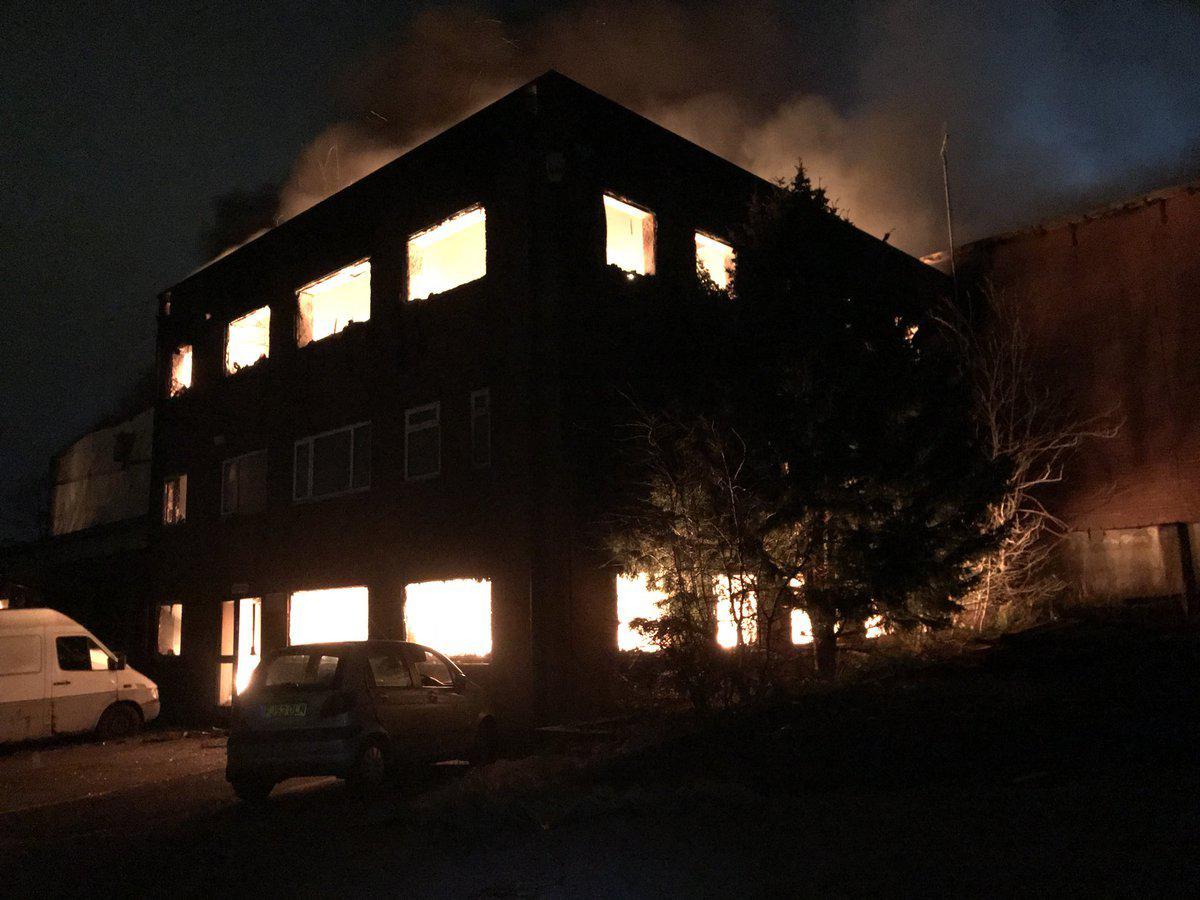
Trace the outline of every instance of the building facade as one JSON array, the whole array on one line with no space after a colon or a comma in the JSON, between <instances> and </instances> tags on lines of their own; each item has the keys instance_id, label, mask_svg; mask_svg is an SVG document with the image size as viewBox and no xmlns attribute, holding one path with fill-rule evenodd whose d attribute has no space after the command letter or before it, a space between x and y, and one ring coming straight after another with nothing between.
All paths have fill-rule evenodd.
<instances>
[{"instance_id":1,"label":"building facade","mask_svg":"<svg viewBox=\"0 0 1200 900\"><path fill-rule=\"evenodd\" d=\"M374 637L415 639L457 656L515 714L542 720L586 715L607 706L618 628L618 578L593 524L608 492L594 470L596 409L626 367L686 332L687 311L675 308L664 285L694 283L699 265L721 286L734 262L730 235L754 196L774 187L556 73L548 73L314 207L192 274L160 296L158 342L161 393L156 416L153 481L164 511L154 542L156 615L178 631L178 651L155 670L165 698L200 712L227 704L264 652L291 642ZM923 266L857 231L868 259L909 273Z\"/></svg>"}]
</instances>

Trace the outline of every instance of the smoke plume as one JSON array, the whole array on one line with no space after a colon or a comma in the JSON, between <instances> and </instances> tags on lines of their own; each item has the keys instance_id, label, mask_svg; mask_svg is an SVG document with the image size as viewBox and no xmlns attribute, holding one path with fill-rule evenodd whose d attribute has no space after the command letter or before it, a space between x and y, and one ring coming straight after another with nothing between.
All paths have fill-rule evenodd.
<instances>
[{"instance_id":1,"label":"smoke plume","mask_svg":"<svg viewBox=\"0 0 1200 900\"><path fill-rule=\"evenodd\" d=\"M389 47L368 59L339 88L345 115L304 149L280 193L276 220L290 217L551 67L771 180L790 175L799 159L855 224L916 254L946 246L940 146L947 128L958 240L963 240L1178 180L1200 169L1200 10L1183 2L1034 3L907 0L856 5L754 1L740 3L598 0L509 21L479 5L453 5L420 13Z\"/></svg>"}]
</instances>

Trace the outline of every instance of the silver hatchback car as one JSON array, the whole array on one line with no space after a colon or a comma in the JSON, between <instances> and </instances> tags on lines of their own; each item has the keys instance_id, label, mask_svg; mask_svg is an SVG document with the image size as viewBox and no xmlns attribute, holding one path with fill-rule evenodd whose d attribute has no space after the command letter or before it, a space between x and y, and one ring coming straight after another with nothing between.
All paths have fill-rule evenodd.
<instances>
[{"instance_id":1,"label":"silver hatchback car","mask_svg":"<svg viewBox=\"0 0 1200 900\"><path fill-rule=\"evenodd\" d=\"M408 764L463 757L485 763L496 753L496 721L486 694L449 659L426 646L396 641L364 641L292 646L273 652L260 664L247 688L235 699L232 725L228 740L226 776L239 798L250 801L263 801L278 782L295 776L334 775L358 786L372 786Z\"/></svg>"}]
</instances>

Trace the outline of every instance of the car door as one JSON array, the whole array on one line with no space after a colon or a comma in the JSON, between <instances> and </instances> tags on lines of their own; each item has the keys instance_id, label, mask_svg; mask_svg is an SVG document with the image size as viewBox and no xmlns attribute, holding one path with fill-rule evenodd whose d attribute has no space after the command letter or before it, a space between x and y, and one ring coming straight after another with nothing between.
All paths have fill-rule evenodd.
<instances>
[{"instance_id":1,"label":"car door","mask_svg":"<svg viewBox=\"0 0 1200 900\"><path fill-rule=\"evenodd\" d=\"M0 743L45 737L48 732L48 700L46 690L46 662L44 650L45 638L41 628L27 632L0 635Z\"/></svg>"},{"instance_id":2,"label":"car door","mask_svg":"<svg viewBox=\"0 0 1200 900\"><path fill-rule=\"evenodd\" d=\"M449 661L431 649L409 643L406 652L416 683L426 702L415 706L422 720L421 728L426 733L439 758L463 756L470 748L476 726L477 712L473 703L463 694L455 683L453 668Z\"/></svg>"},{"instance_id":3,"label":"car door","mask_svg":"<svg viewBox=\"0 0 1200 900\"><path fill-rule=\"evenodd\" d=\"M393 746L402 757L425 759L434 755L437 751L431 744L431 736L426 730L426 719L414 708L427 702L425 696L415 683L401 647L381 648L372 647L366 652L367 666L373 702L380 723L388 734Z\"/></svg>"},{"instance_id":4,"label":"car door","mask_svg":"<svg viewBox=\"0 0 1200 900\"><path fill-rule=\"evenodd\" d=\"M52 731L58 734L88 731L95 728L101 714L117 698L116 671L116 659L89 634L76 632L62 633L47 632L53 636L53 647L50 654L51 678L50 698Z\"/></svg>"}]
</instances>

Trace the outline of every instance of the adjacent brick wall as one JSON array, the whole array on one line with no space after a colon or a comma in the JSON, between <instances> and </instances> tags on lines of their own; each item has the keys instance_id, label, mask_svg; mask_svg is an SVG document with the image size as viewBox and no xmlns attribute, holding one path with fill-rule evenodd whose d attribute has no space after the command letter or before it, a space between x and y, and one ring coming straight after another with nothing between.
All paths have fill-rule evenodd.
<instances>
[{"instance_id":1,"label":"adjacent brick wall","mask_svg":"<svg viewBox=\"0 0 1200 900\"><path fill-rule=\"evenodd\" d=\"M1018 301L1033 340L1035 357L1047 383L1068 392L1090 414L1118 408L1124 425L1116 439L1092 442L1082 452L1067 487L1055 497L1056 506L1075 528L1126 528L1167 522L1200 520L1200 280L1200 187L1199 183L1093 217L984 242L970 249L994 284Z\"/></svg>"}]
</instances>

